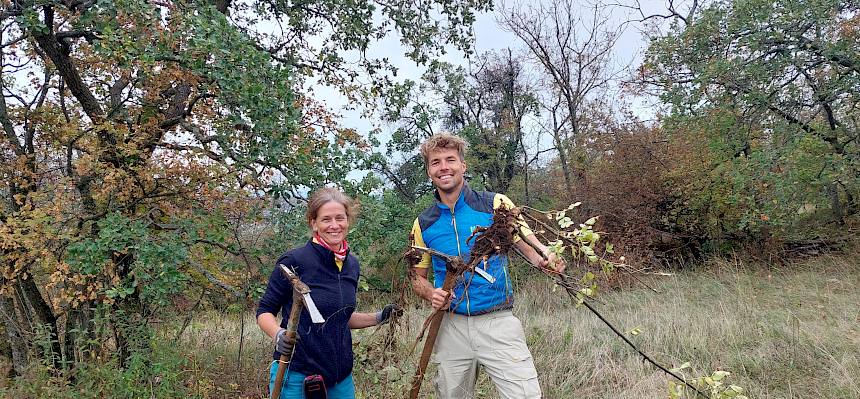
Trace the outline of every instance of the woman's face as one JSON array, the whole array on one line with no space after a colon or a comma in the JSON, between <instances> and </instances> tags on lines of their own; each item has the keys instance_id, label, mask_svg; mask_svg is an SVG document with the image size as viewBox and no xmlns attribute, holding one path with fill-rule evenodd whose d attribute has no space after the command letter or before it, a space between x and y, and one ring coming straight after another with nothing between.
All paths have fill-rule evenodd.
<instances>
[{"instance_id":1,"label":"woman's face","mask_svg":"<svg viewBox=\"0 0 860 399\"><path fill-rule=\"evenodd\" d=\"M318 211L315 219L312 220L311 225L313 232L318 234L328 245L334 249L339 250L343 241L346 237L349 226L349 220L346 209L343 204L335 201L330 201L321 206Z\"/></svg>"}]
</instances>

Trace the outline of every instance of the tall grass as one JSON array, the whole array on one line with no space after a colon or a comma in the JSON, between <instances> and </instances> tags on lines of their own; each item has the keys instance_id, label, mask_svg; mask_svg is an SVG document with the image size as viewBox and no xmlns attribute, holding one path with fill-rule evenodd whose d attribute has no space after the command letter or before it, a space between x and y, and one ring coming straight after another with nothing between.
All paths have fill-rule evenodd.
<instances>
[{"instance_id":1,"label":"tall grass","mask_svg":"<svg viewBox=\"0 0 860 399\"><path fill-rule=\"evenodd\" d=\"M659 293L638 286L601 294L594 306L624 332L637 327L642 333L628 336L655 359L670 367L690 362L689 376L707 375L717 369L731 372L729 382L744 387L750 398L860 398L860 263L853 253L836 256L823 256L782 267L752 266L722 259L668 276L649 276L648 281ZM550 281L534 276L517 281L516 314L522 319L546 398L667 398L667 376L646 363L585 308L576 309L561 290L554 291ZM243 355L238 361L239 315L224 317L203 316L189 328L181 340L213 382L211 397L265 397L265 385L272 344L257 328L251 315L246 315ZM408 352L429 309L416 302L397 326L367 329L355 332L355 376L359 398L399 398L407 389L420 346L412 353ZM477 398L498 398L491 381L482 373L478 383ZM366 296L359 307L370 311L390 298ZM431 382L434 370L430 370L425 379L421 397L434 398ZM385 346L386 339L394 339L390 346Z\"/></svg>"},{"instance_id":2,"label":"tall grass","mask_svg":"<svg viewBox=\"0 0 860 399\"><path fill-rule=\"evenodd\" d=\"M628 336L647 353L668 367L690 362L689 376L708 375L716 369L730 371L729 382L744 387L749 398L860 398L860 265L856 251L836 256L822 256L780 267L756 266L730 261L715 261L671 275L648 275L648 283L660 293L639 286L602 293L594 306L624 332L637 327L642 333ZM574 308L567 296L543 277L522 274L518 281L515 313L522 319L546 398L667 398L667 376L646 363L585 308ZM252 312L235 311L222 313L206 312L197 315L179 339L173 340L178 325L161 325L160 342L184 354L177 373L186 396L216 398L266 398L272 343L257 329ZM409 351L430 308L414 300L397 324L355 331L355 378L359 398L401 398L407 390L421 346ZM371 311L394 298L365 292L358 307ZM478 398L498 398L492 383L482 372L476 390ZM12 388L0 388L0 396L27 397L26 381L17 381ZM433 398L432 378L435 371L431 367L423 383L422 398ZM76 385L55 388L67 391L63 397L90 397ZM106 391L95 396L113 397Z\"/></svg>"},{"instance_id":3,"label":"tall grass","mask_svg":"<svg viewBox=\"0 0 860 399\"><path fill-rule=\"evenodd\" d=\"M782 269L750 269L728 261L713 262L699 270L651 279L660 294L644 289L630 289L603 295L597 309L625 331L638 327L643 333L630 338L653 357L672 367L688 361L694 366L690 374L705 375L717 369L730 371L732 383L745 387L750 398L860 398L860 289L860 268L854 257L824 257ZM645 363L584 308L574 312L558 295L525 295L517 311L524 322L546 396L552 398L666 398L666 375ZM527 283L524 292L546 292L551 289L546 283Z\"/></svg>"},{"instance_id":4,"label":"tall grass","mask_svg":"<svg viewBox=\"0 0 860 399\"><path fill-rule=\"evenodd\" d=\"M197 374L197 391L205 397L218 398L268 398L268 385L269 368L274 347L270 339L262 333L256 324L253 311L243 312L231 308L230 312L218 313L210 312L197 317L188 326L177 342L189 355L194 365L191 369Z\"/></svg>"}]
</instances>

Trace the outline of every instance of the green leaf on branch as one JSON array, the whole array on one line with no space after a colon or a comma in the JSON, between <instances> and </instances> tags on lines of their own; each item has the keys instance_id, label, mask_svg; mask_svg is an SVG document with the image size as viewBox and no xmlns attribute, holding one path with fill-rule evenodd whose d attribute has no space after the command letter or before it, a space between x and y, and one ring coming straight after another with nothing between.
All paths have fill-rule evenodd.
<instances>
[{"instance_id":1,"label":"green leaf on branch","mask_svg":"<svg viewBox=\"0 0 860 399\"><path fill-rule=\"evenodd\" d=\"M720 370L716 370L712 375L711 378L715 381L720 381L727 376L731 374L730 373L725 371Z\"/></svg>"},{"instance_id":2,"label":"green leaf on branch","mask_svg":"<svg viewBox=\"0 0 860 399\"><path fill-rule=\"evenodd\" d=\"M679 372L691 367L691 363L689 362L684 362L679 366L675 368L672 368L671 371L675 372Z\"/></svg>"}]
</instances>

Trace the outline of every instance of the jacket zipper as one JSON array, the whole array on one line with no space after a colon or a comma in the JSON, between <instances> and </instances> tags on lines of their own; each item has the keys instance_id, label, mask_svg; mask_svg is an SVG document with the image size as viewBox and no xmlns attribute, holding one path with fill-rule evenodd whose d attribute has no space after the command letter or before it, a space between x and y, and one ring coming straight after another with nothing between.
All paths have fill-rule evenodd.
<instances>
[{"instance_id":1,"label":"jacket zipper","mask_svg":"<svg viewBox=\"0 0 860 399\"><path fill-rule=\"evenodd\" d=\"M461 248L460 244L458 231L456 223L456 219L454 215L453 211L451 211L452 215L452 223L454 230L456 240L457 244L458 256L462 257Z\"/></svg>"},{"instance_id":2,"label":"jacket zipper","mask_svg":"<svg viewBox=\"0 0 860 399\"><path fill-rule=\"evenodd\" d=\"M336 272L338 284L340 308L344 308L344 301L342 285L341 276L343 270L346 266L346 257L342 263L340 271ZM336 378L341 379L340 363L339 361L335 362L336 366ZM336 263L336 259L333 253L332 258L335 263ZM341 337L339 337L339 341L343 341L342 334L341 330ZM337 356L339 357L342 355L338 352ZM336 264L333 266L337 267Z\"/></svg>"},{"instance_id":3,"label":"jacket zipper","mask_svg":"<svg viewBox=\"0 0 860 399\"><path fill-rule=\"evenodd\" d=\"M459 235L457 227L456 220L453 209L449 209L451 213L452 217L452 223L454 231L457 244L458 256L462 257L460 242ZM470 309L470 301L469 297L464 290L465 301L466 299L467 314L471 314Z\"/></svg>"}]
</instances>

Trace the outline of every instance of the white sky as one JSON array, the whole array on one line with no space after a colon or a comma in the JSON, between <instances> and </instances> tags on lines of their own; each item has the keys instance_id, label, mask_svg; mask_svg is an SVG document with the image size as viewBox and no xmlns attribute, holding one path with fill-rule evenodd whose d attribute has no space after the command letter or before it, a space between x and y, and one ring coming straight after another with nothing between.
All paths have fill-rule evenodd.
<instances>
[{"instance_id":1,"label":"white sky","mask_svg":"<svg viewBox=\"0 0 860 399\"><path fill-rule=\"evenodd\" d=\"M495 12L478 14L474 27L476 55L486 52L511 48L516 56L528 57L524 44L513 34L502 30L496 19ZM390 133L395 128L363 117L360 110L345 110L346 99L335 90L330 88L317 86L314 89L314 97L325 104L334 112L341 116L341 126L348 128L353 128L362 135L379 126L382 131L381 139L383 143L388 140ZM401 46L397 37L393 35L372 45L368 51L368 57L386 57L399 69L397 79L402 80L409 79L418 81L426 68L416 64L404 56L405 49ZM634 68L638 66L643 52L647 44L636 24L630 24L616 44L615 53L616 63L620 65L630 64ZM656 111L649 104L651 99L632 99L634 114L643 119L652 119ZM466 66L469 62L461 52L452 49L440 59L454 64ZM615 6L611 12L612 23L619 24L629 19L628 10ZM648 11L660 11L664 1L644 0L642 5ZM538 146L545 148L550 145L546 137ZM582 3L584 14L592 13L587 4ZM535 64L524 62L527 67ZM501 5L497 3L496 8L500 9Z\"/></svg>"}]
</instances>

